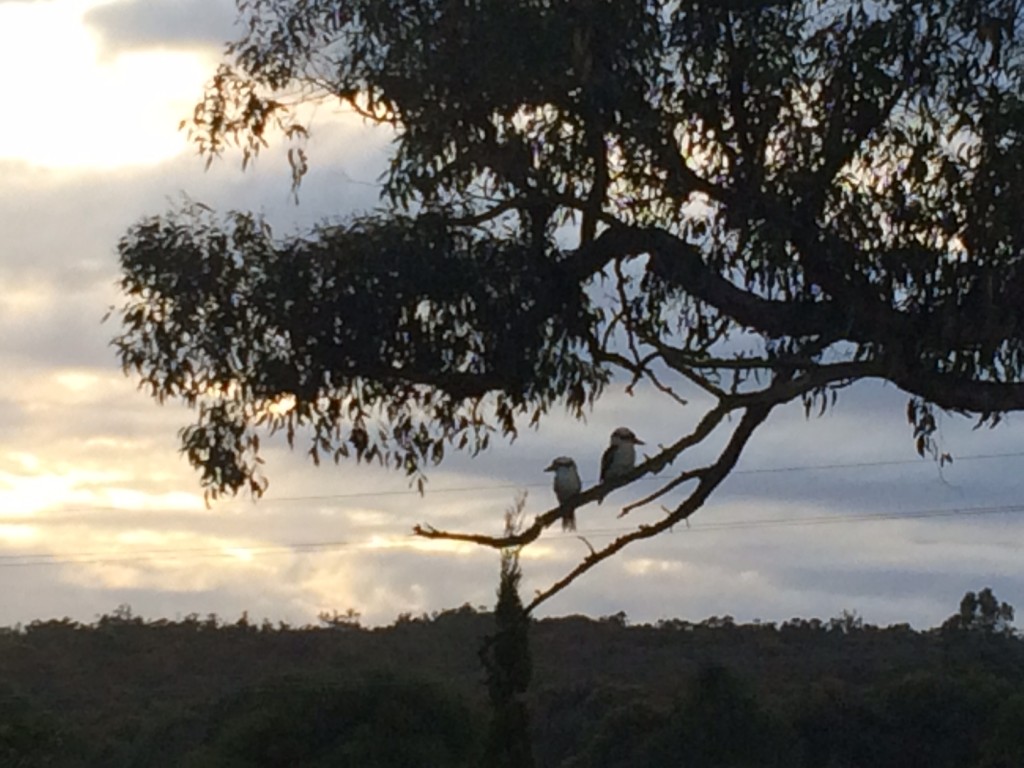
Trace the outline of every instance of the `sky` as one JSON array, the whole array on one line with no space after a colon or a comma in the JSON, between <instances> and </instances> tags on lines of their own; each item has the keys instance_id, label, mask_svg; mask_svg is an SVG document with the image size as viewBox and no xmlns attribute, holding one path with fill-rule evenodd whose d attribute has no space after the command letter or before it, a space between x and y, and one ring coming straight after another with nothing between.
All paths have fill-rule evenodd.
<instances>
[{"instance_id":1,"label":"sky","mask_svg":"<svg viewBox=\"0 0 1024 768\"><path fill-rule=\"evenodd\" d=\"M308 147L312 167L294 203L285 151L272 148L245 172L232 154L207 169L177 126L191 111L234 29L231 0L0 0L0 67L8 113L0 124L0 567L0 626L63 617L89 622L125 603L144 618L178 618L194 613L310 624L323 612L356 610L366 625L390 624L398 615L494 604L499 562L496 552L467 545L427 542L410 535L416 522L454 530L500 533L504 511L525 491L528 517L552 507L551 476L541 471L555 455L573 455L587 484L595 480L600 454L613 428L627 424L650 445L672 442L700 417L699 402L686 407L614 384L583 423L556 414L511 444L499 442L476 458L455 454L431 472L425 496L414 493L401 473L364 465L316 466L272 440L266 456L271 488L259 502L239 498L204 505L197 475L179 453L177 432L191 417L181 405L156 405L122 374L109 343L118 326L102 316L119 302L116 243L135 220L170 208L183 194L217 209L261 210L280 233L375 206L390 137L337 108L319 108ZM870 623L934 627L955 611L964 592L991 586L999 598L1024 609L1020 553L1024 523L1024 427L1013 414L994 431L953 416L942 416L939 436L955 463L942 467L917 457L904 415L905 394L869 381L846 390L825 416L807 419L799 405L778 410L752 440L736 471L690 523L607 561L544 605L540 616L626 614L633 623L730 615L740 622L832 617L853 610ZM586 542L552 528L522 555L524 594L545 588L587 554ZM625 529L616 511L658 486L648 478L578 512L580 534L597 547ZM657 509L634 512L633 523L656 515Z\"/></svg>"}]
</instances>

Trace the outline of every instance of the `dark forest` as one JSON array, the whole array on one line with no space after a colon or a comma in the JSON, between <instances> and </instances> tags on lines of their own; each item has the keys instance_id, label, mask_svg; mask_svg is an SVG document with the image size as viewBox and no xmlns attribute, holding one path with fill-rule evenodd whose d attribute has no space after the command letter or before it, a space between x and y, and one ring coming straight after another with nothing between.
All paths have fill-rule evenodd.
<instances>
[{"instance_id":1,"label":"dark forest","mask_svg":"<svg viewBox=\"0 0 1024 768\"><path fill-rule=\"evenodd\" d=\"M632 626L624 613L595 619L578 616L533 621L528 628L533 680L524 700L535 766L872 766L984 768L1024 765L1024 644L1012 627L1013 609L985 590L967 595L943 626L920 632L904 624L877 628L848 610L833 619L737 624L730 616ZM388 627L363 628L354 612L323 614L319 625L302 627L192 615L175 621L142 619L125 605L87 625L64 619L36 622L0 633L0 764L7 766L267 766L473 766L494 764L484 756L492 711L478 649L495 628L495 614L468 605L427 616L402 615Z\"/></svg>"}]
</instances>

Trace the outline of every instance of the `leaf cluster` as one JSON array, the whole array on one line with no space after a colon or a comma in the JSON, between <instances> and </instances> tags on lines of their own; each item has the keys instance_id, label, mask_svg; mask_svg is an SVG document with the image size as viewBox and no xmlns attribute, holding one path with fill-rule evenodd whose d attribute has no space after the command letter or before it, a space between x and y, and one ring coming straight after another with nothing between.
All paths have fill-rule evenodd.
<instances>
[{"instance_id":1,"label":"leaf cluster","mask_svg":"<svg viewBox=\"0 0 1024 768\"><path fill-rule=\"evenodd\" d=\"M241 29L188 126L207 159L237 144L246 163L278 133L285 141L305 137L301 106L333 99L396 136L380 212L276 240L258 218L238 213L216 218L195 205L138 223L121 242L124 331L114 342L123 363L157 399L179 398L198 408L198 422L182 430L183 447L210 493L262 490L257 426L294 437L300 426L312 432L310 456L384 461L417 477L450 446L480 451L494 433L511 436L559 402L578 417L616 372L686 403L666 374L711 396L716 405L696 432L653 458L646 469L660 469L738 410L758 424L774 406L800 397L809 411L825 409L842 386L871 376L891 382L912 396L910 417L919 451L936 456L933 408L974 413L987 422L1024 407L1024 223L1013 204L1024 192L1024 13L1019 0L288 0L241 0ZM702 477L698 490L659 524L667 527L694 511L735 462L749 429L717 466L684 472L665 490ZM293 182L308 168L306 153L292 146Z\"/></svg>"},{"instance_id":2,"label":"leaf cluster","mask_svg":"<svg viewBox=\"0 0 1024 768\"><path fill-rule=\"evenodd\" d=\"M391 221L386 227L371 219L320 229L315 237L276 242L266 222L242 212L218 218L201 206L186 202L181 211L139 222L120 242L125 303L121 310L123 332L113 341L125 370L138 374L141 386L159 401L178 397L199 410L198 422L182 431L184 450L212 493L249 487L260 494L258 426L283 432L291 444L301 426L312 430L311 458L378 460L416 474L424 463L441 461L447 444L476 451L485 448L492 432L514 436L521 415L535 422L556 399L578 414L601 390L607 377L583 352L597 318L588 296L554 264L518 243L452 229L439 216Z\"/></svg>"}]
</instances>

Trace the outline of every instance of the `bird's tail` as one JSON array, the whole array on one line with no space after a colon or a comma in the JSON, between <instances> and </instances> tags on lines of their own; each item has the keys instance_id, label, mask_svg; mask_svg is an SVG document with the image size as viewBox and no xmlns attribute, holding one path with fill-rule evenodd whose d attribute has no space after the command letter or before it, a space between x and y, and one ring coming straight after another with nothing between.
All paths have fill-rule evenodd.
<instances>
[{"instance_id":1,"label":"bird's tail","mask_svg":"<svg viewBox=\"0 0 1024 768\"><path fill-rule=\"evenodd\" d=\"M562 521L562 531L575 531L576 529L575 511L572 508L563 512Z\"/></svg>"}]
</instances>

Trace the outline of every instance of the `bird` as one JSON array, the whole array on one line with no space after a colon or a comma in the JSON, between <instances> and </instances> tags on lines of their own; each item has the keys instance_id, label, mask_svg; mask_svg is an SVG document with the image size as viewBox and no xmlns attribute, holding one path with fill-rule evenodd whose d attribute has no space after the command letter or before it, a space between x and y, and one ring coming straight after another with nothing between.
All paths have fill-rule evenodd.
<instances>
[{"instance_id":1,"label":"bird","mask_svg":"<svg viewBox=\"0 0 1024 768\"><path fill-rule=\"evenodd\" d=\"M600 473L600 479L602 483L622 476L628 472L634 467L636 458L635 446L645 444L629 428L620 427L612 432L609 445L602 455ZM599 501L603 500L603 494Z\"/></svg>"},{"instance_id":2,"label":"bird","mask_svg":"<svg viewBox=\"0 0 1024 768\"><path fill-rule=\"evenodd\" d=\"M544 471L554 472L553 488L562 511L562 526L563 530L571 531L576 529L574 508L566 506L567 502L580 493L581 487L581 482L575 461L567 456L558 456Z\"/></svg>"}]
</instances>

